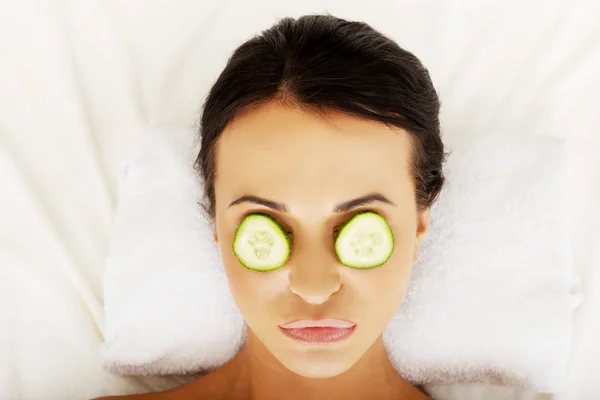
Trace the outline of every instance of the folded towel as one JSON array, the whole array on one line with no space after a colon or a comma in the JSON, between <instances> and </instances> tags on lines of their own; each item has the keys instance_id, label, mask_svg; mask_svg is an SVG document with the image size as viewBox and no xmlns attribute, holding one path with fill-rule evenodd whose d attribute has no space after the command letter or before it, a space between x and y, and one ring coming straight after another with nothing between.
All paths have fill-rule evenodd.
<instances>
[{"instance_id":1,"label":"folded towel","mask_svg":"<svg viewBox=\"0 0 600 400\"><path fill-rule=\"evenodd\" d=\"M570 317L579 295L572 269L569 241L566 147L561 139L528 135L485 135L446 139L451 154L446 165L448 182L432 209L430 229L421 246L421 251L406 299L383 334L394 366L410 381L420 384L439 384L461 382L488 382L516 385L545 392L559 391L565 379L571 332ZM149 375L192 372L213 369L232 358L244 341L244 322L230 294L211 230L197 203L202 191L192 166L198 147L192 128L163 125L151 128L141 146L125 168L120 187L113 242L104 275L106 335L102 351L105 367L116 373Z\"/></svg>"}]
</instances>

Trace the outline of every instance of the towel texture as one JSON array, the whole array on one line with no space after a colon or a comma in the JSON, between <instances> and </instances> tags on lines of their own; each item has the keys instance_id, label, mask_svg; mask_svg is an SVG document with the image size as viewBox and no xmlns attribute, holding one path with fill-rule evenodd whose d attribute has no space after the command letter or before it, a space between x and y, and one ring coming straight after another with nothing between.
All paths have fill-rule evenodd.
<instances>
[{"instance_id":1,"label":"towel texture","mask_svg":"<svg viewBox=\"0 0 600 400\"><path fill-rule=\"evenodd\" d=\"M460 382L485 382L515 385L546 392L559 391L565 382L571 330L570 318L580 294L571 263L566 185L568 177L565 143L562 139L528 135L484 135L445 140L450 154L446 166L447 184L431 211L431 227L423 243L407 297L385 331L383 337L395 367L411 382L430 385ZM163 125L151 127L139 149L124 169L121 179L113 240L104 276L106 323L102 354L106 367L117 373L146 375L195 372L215 368L232 358L244 341L244 322L230 294L210 226L197 204L202 190L192 166L198 148L192 128Z\"/></svg>"}]
</instances>

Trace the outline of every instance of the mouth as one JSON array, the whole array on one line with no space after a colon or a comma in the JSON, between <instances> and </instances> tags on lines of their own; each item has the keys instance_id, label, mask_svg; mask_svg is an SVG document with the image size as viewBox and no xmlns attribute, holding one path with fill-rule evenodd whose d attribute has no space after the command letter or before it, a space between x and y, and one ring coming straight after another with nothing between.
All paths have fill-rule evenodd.
<instances>
[{"instance_id":1,"label":"mouth","mask_svg":"<svg viewBox=\"0 0 600 400\"><path fill-rule=\"evenodd\" d=\"M321 320L301 320L282 325L279 325L280 330L287 336L299 342L311 344L326 344L339 342L351 336L357 326L354 322L336 319L325 319Z\"/></svg>"}]
</instances>

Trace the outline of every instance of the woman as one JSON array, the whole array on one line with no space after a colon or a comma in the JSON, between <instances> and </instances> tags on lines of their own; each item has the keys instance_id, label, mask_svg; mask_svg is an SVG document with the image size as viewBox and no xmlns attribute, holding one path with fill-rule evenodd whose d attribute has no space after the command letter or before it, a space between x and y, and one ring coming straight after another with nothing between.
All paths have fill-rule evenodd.
<instances>
[{"instance_id":1,"label":"woman","mask_svg":"<svg viewBox=\"0 0 600 400\"><path fill-rule=\"evenodd\" d=\"M444 182L442 171L444 152L439 123L439 100L427 71L416 57L364 23L346 21L330 16L306 16L296 20L287 18L238 47L207 97L201 121L201 150L196 163L205 184L205 210L214 223L214 240L219 244L232 294L247 323L247 341L238 354L224 366L184 386L165 392L133 396L151 399L425 399L429 397L401 377L390 363L381 334L404 298L421 241L429 226L429 210Z\"/></svg>"}]
</instances>

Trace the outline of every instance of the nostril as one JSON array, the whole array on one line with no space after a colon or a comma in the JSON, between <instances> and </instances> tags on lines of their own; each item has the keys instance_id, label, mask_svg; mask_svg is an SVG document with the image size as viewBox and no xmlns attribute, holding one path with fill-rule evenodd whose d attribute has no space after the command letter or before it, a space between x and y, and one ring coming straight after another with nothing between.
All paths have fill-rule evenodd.
<instances>
[{"instance_id":1,"label":"nostril","mask_svg":"<svg viewBox=\"0 0 600 400\"><path fill-rule=\"evenodd\" d=\"M330 296L305 296L307 297L303 297L303 298L307 303L315 305L319 305L325 303L329 297Z\"/></svg>"},{"instance_id":2,"label":"nostril","mask_svg":"<svg viewBox=\"0 0 600 400\"><path fill-rule=\"evenodd\" d=\"M309 304L315 305L319 305L324 303L330 298L332 293L328 295L322 294L310 294L298 292L295 292L293 289L292 292L298 296L303 299L303 301Z\"/></svg>"},{"instance_id":3,"label":"nostril","mask_svg":"<svg viewBox=\"0 0 600 400\"><path fill-rule=\"evenodd\" d=\"M321 304L325 302L333 295L341 289L341 280L339 275L336 276L331 276L328 278L322 278L317 281L304 280L296 279L299 277L290 277L289 289L294 294L302 298L306 302L310 304Z\"/></svg>"}]
</instances>

